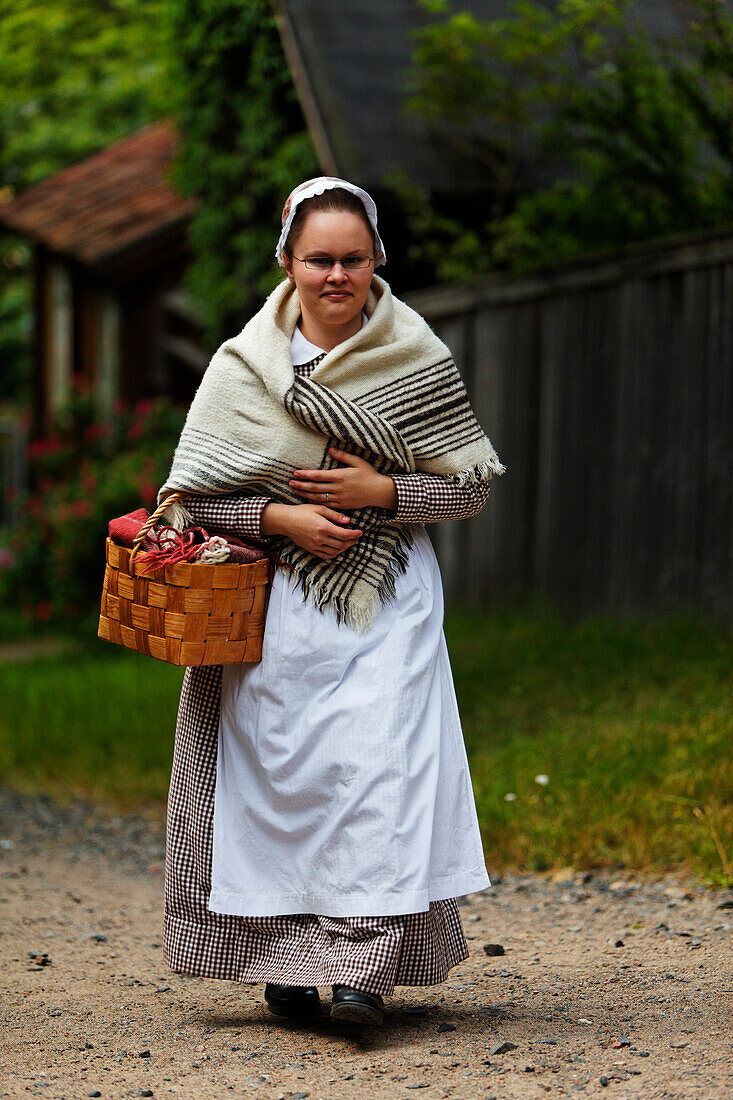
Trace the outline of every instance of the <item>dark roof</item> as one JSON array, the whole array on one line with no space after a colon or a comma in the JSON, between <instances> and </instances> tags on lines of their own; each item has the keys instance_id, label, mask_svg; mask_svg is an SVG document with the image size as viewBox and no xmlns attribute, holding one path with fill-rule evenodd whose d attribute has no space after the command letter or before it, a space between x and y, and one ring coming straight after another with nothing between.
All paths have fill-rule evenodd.
<instances>
[{"instance_id":1,"label":"dark roof","mask_svg":"<svg viewBox=\"0 0 733 1100\"><path fill-rule=\"evenodd\" d=\"M101 268L152 238L158 240L180 230L198 204L196 200L181 198L168 181L167 174L178 148L178 137L174 124L163 119L119 140L85 160L56 173L20 194L0 210L0 223L8 229L32 238L58 253L74 258L88 266Z\"/></svg>"},{"instance_id":2,"label":"dark roof","mask_svg":"<svg viewBox=\"0 0 733 1100\"><path fill-rule=\"evenodd\" d=\"M417 182L434 190L457 194L486 189L486 170L469 162L456 143L430 131L417 116L405 114L406 80L415 42L412 32L434 20L416 0L278 0L283 43L311 134L314 138L324 172L352 179L367 187L379 188L391 171L402 169ZM680 25L670 0L632 0L632 13L650 32L664 36ZM461 0L451 6L451 11L467 11L484 20L512 16L511 0Z\"/></svg>"},{"instance_id":3,"label":"dark roof","mask_svg":"<svg viewBox=\"0 0 733 1100\"><path fill-rule=\"evenodd\" d=\"M280 0L282 40L304 112L324 170L357 181L367 187L378 187L393 169L408 168L413 179L450 192L466 184L465 166L454 162L439 148L418 116L404 114L405 80L413 46L412 31L427 22L427 17L414 0ZM460 6L490 16L503 7L501 0L474 0Z\"/></svg>"}]
</instances>

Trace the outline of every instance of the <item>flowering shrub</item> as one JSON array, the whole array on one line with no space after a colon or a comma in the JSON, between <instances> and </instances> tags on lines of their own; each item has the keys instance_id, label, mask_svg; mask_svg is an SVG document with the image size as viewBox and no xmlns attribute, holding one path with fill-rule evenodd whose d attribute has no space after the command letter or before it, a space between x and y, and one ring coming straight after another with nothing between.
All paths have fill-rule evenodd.
<instances>
[{"instance_id":1,"label":"flowering shrub","mask_svg":"<svg viewBox=\"0 0 733 1100\"><path fill-rule=\"evenodd\" d=\"M98 421L92 400L78 391L61 413L49 434L31 443L28 450L30 491L22 503L24 518L0 549L0 603L18 608L35 621L57 623L66 627L95 627L104 571L104 544L109 520L141 506L153 510L158 490L166 478L186 413L164 399L140 401L133 408L121 403L110 421Z\"/></svg>"}]
</instances>

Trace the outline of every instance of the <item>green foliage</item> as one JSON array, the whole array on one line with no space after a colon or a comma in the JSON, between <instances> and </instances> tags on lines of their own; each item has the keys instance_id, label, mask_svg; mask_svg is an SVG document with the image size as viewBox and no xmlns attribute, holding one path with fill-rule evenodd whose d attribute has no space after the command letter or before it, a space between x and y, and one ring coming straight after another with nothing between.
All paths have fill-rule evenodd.
<instances>
[{"instance_id":1,"label":"green foliage","mask_svg":"<svg viewBox=\"0 0 733 1100\"><path fill-rule=\"evenodd\" d=\"M0 690L5 704L0 715L0 779L21 788L49 791L62 796L92 796L109 806L136 808L152 801L164 802L169 781L174 730L183 669L119 649L103 640L96 640L66 656L45 656L37 662L0 665Z\"/></svg>"},{"instance_id":2,"label":"green foliage","mask_svg":"<svg viewBox=\"0 0 733 1100\"><path fill-rule=\"evenodd\" d=\"M172 36L176 44L174 81L178 91L176 107L184 139L174 178L181 192L200 196L201 206L192 223L190 237L194 259L187 276L188 288L206 316L208 340L212 348L244 323L283 275L274 265L274 249L280 230L280 214L285 197L296 183L318 172L316 157L304 124L294 88L282 50L270 1L263 0L172 0Z\"/></svg>"},{"instance_id":3,"label":"green foliage","mask_svg":"<svg viewBox=\"0 0 733 1100\"><path fill-rule=\"evenodd\" d=\"M428 286L436 282L465 281L489 274L495 267L492 252L480 224L470 224L451 203L451 214L439 208L427 188L414 183L403 170L395 170L384 180L402 211L402 216L410 231L406 235L407 243L403 260L412 277L409 289ZM473 223L478 221L475 215L469 217Z\"/></svg>"},{"instance_id":4,"label":"green foliage","mask_svg":"<svg viewBox=\"0 0 733 1100\"><path fill-rule=\"evenodd\" d=\"M485 20L451 10L446 0L425 0L425 6L439 19L417 33L410 105L457 154L482 165L487 181L486 217L462 217L449 229L442 213L434 213L433 230L445 238L436 274L442 279L453 277L457 258L474 276L498 269L518 272L588 252L731 221L733 209L733 20L723 0L682 0L676 7L680 31L665 38L652 36L639 23L630 0L561 0L551 9L535 0L515 0L507 19ZM429 197L406 192L406 209L425 240L431 229ZM527 179L540 180L550 170L558 182L529 190Z\"/></svg>"},{"instance_id":5,"label":"green foliage","mask_svg":"<svg viewBox=\"0 0 733 1100\"><path fill-rule=\"evenodd\" d=\"M104 545L109 519L144 506L149 509L155 505L158 486L164 483L185 416L164 399L139 402L133 410L121 405L114 420L98 421L91 398L78 393L60 414L49 435L32 443L29 449L31 489L21 506L25 517L9 537L9 545L0 549L0 604L21 609L28 618L70 629L95 630L104 569Z\"/></svg>"},{"instance_id":6,"label":"green foliage","mask_svg":"<svg viewBox=\"0 0 733 1100\"><path fill-rule=\"evenodd\" d=\"M74 0L47 0L41 5L31 0L0 0L0 134L0 172L3 186L27 187L167 112L168 92L166 77L167 59L165 15L168 0L147 0L143 6L136 0Z\"/></svg>"},{"instance_id":7,"label":"green foliage","mask_svg":"<svg viewBox=\"0 0 733 1100\"><path fill-rule=\"evenodd\" d=\"M165 13L169 0L105 0L104 4L94 0L46 0L42 5L31 0L0 0L0 205L10 200L14 194L169 112L169 93L166 76L168 55ZM22 395L31 369L27 341L32 327L30 274L31 252L27 242L5 233L0 239L0 399Z\"/></svg>"}]
</instances>

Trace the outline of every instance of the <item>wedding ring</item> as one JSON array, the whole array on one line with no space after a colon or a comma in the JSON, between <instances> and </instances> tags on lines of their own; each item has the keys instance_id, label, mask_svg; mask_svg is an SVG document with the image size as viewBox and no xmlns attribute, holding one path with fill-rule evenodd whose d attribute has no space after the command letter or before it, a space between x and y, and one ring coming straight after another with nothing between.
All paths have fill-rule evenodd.
<instances>
[{"instance_id":1,"label":"wedding ring","mask_svg":"<svg viewBox=\"0 0 733 1100\"><path fill-rule=\"evenodd\" d=\"M327 490L326 495L326 499L328 502L330 495L330 494Z\"/></svg>"}]
</instances>

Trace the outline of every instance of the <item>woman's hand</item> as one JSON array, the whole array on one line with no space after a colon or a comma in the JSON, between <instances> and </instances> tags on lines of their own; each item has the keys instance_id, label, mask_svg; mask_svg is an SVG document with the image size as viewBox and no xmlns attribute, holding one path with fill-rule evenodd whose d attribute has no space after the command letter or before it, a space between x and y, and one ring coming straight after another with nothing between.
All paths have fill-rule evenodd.
<instances>
[{"instance_id":1,"label":"woman's hand","mask_svg":"<svg viewBox=\"0 0 733 1100\"><path fill-rule=\"evenodd\" d=\"M288 485L300 496L308 501L338 508L357 508L367 506L377 506L395 511L397 507L397 496L394 483L390 477L381 474L366 460L331 446L328 453L334 458L344 463L344 467L329 470L295 469Z\"/></svg>"},{"instance_id":2,"label":"woman's hand","mask_svg":"<svg viewBox=\"0 0 733 1100\"><path fill-rule=\"evenodd\" d=\"M262 511L260 527L262 535L284 534L299 546L322 559L329 560L353 546L363 532L349 527L350 518L326 506L306 504L302 505L288 505L269 502Z\"/></svg>"}]
</instances>

